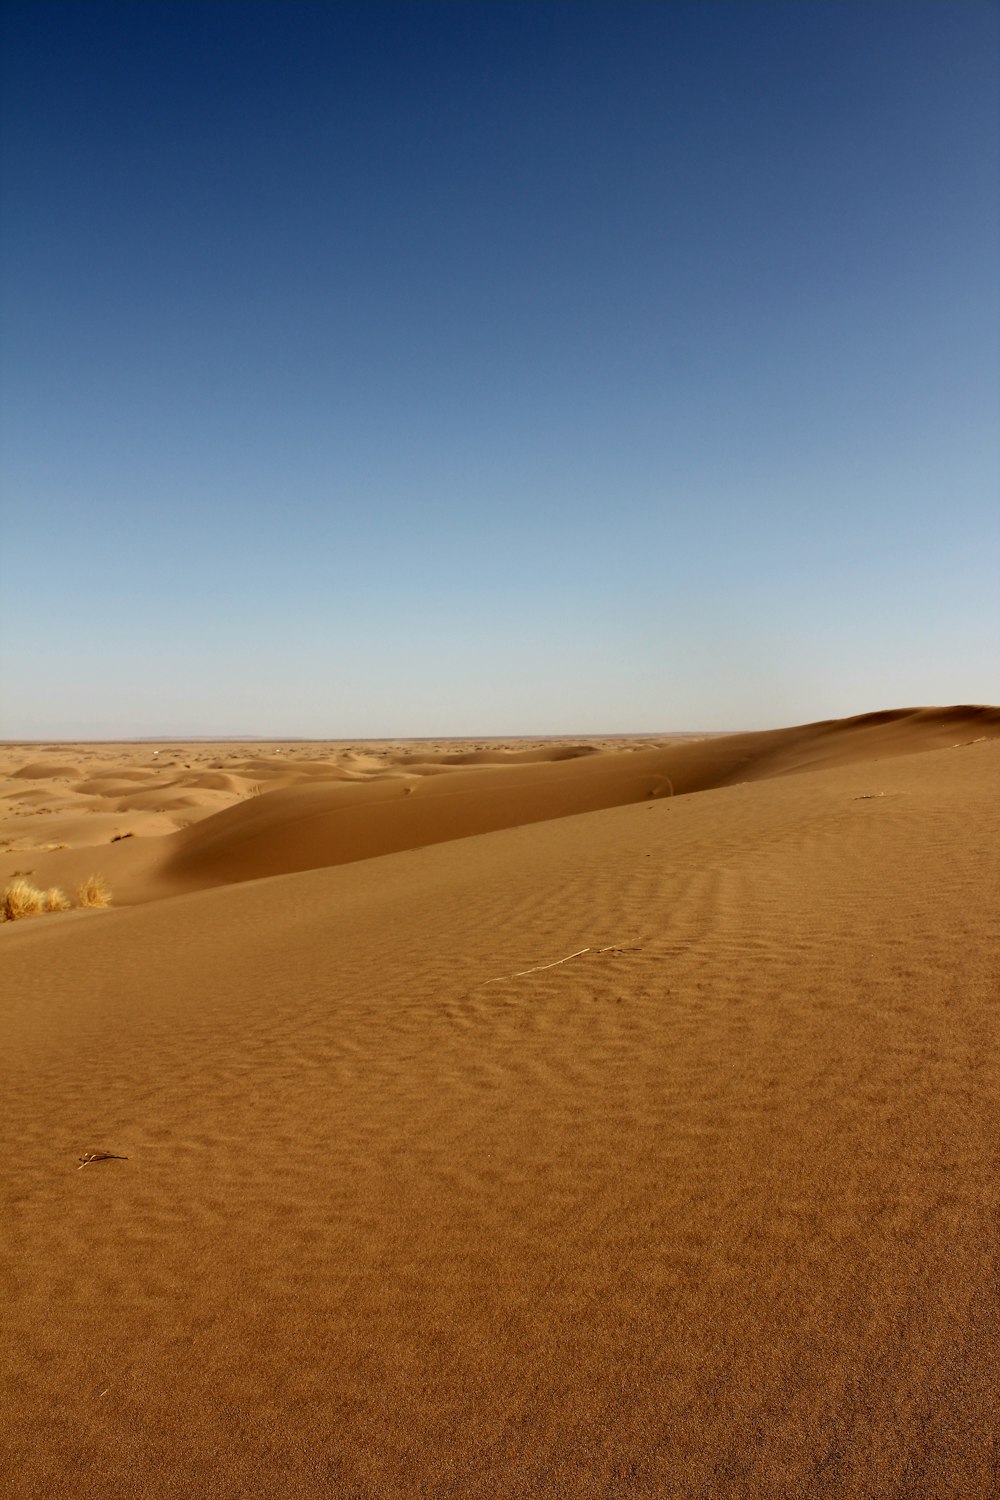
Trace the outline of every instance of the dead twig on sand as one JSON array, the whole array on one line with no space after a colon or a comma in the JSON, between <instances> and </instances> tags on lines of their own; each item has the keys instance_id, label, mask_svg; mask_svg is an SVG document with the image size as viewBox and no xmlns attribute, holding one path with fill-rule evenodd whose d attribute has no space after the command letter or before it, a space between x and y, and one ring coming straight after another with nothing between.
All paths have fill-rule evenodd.
<instances>
[{"instance_id":1,"label":"dead twig on sand","mask_svg":"<svg viewBox=\"0 0 1000 1500\"><path fill-rule=\"evenodd\" d=\"M585 947L560 959L510 974L496 977L483 982L479 987L516 978L550 969L566 963L587 953L604 954L612 952L619 953L626 951L617 945L609 945L604 947Z\"/></svg>"},{"instance_id":2,"label":"dead twig on sand","mask_svg":"<svg viewBox=\"0 0 1000 1500\"><path fill-rule=\"evenodd\" d=\"M79 1163L77 1170L81 1169L87 1165L95 1162L112 1159L121 1160L129 1160L126 1156L118 1155L113 1153L102 1152L100 1153L86 1153L78 1159Z\"/></svg>"}]
</instances>

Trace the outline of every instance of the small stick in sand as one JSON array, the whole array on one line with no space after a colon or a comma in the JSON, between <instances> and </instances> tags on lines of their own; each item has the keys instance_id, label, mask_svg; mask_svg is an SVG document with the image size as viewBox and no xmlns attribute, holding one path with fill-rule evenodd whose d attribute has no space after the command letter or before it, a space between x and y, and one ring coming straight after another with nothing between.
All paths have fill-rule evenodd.
<instances>
[{"instance_id":1,"label":"small stick in sand","mask_svg":"<svg viewBox=\"0 0 1000 1500\"><path fill-rule=\"evenodd\" d=\"M520 977L559 966L575 958L591 952L602 954L610 952L622 952L623 950L615 945L609 945L601 948L585 947L558 960L546 964L535 966L509 975L499 976L483 982L483 986L509 979Z\"/></svg>"},{"instance_id":2,"label":"small stick in sand","mask_svg":"<svg viewBox=\"0 0 1000 1500\"><path fill-rule=\"evenodd\" d=\"M107 1159L128 1160L128 1157L119 1155L113 1153L102 1152L100 1153L86 1153L78 1159L79 1163L78 1170L89 1164Z\"/></svg>"}]
</instances>

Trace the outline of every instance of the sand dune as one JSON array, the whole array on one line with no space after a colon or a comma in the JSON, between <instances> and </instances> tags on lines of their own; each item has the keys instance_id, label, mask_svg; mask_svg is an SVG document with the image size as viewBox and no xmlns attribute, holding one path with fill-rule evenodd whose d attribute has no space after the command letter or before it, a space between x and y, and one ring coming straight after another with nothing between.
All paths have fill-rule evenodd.
<instances>
[{"instance_id":1,"label":"sand dune","mask_svg":"<svg viewBox=\"0 0 1000 1500\"><path fill-rule=\"evenodd\" d=\"M0 926L1 1067L12 1261L5 1274L6 1490L13 1500L273 1496L299 1500L796 1497L986 1500L997 1492L996 1393L1000 931L1000 710L906 710L762 734L661 743L596 741L589 755L441 764L461 748L394 745L371 758L402 779L342 784L314 767L349 768L340 746L292 747L275 790L253 796L203 786L234 801L189 830L31 856L37 865L116 859L142 906L52 915ZM184 746L174 770L196 778L224 753L228 775L246 775L246 748ZM111 772L147 747L57 747L87 781L100 754ZM6 747L0 786L31 784L41 747ZM432 775L409 775L404 757L431 753ZM84 1152L123 1156L76 1170Z\"/></svg>"},{"instance_id":2,"label":"sand dune","mask_svg":"<svg viewBox=\"0 0 1000 1500\"><path fill-rule=\"evenodd\" d=\"M491 809L496 784L483 780L478 797L456 796L456 815L439 818L440 808L430 808L431 825L414 826L385 809L369 814L368 807L408 795L421 783L448 777L463 767L483 773L508 765L513 769L602 753L603 741L584 746L547 742L457 748L453 742L421 745L331 746L321 756L309 745L288 745L265 755L232 748L181 746L159 753L147 746L77 746L79 765L26 759L20 746L0 754L0 880L23 868L28 853L33 877L50 884L81 880L98 858L121 903L156 898L171 891L296 868L363 857L423 841L461 836L524 818L559 816L560 811L615 801L616 793L580 798L572 789L549 796L544 788L519 807L523 778ZM163 836L212 818L229 806L238 812L232 823L223 822L209 841L212 845L248 844L243 856L223 857L225 869ZM296 855L297 833L287 837L281 826L283 817L297 818L300 801L310 817L327 820L327 830L313 829ZM264 839L255 840L255 798L285 792L263 820ZM371 827L349 835L342 849L346 828L332 830L333 815L342 808ZM35 813L66 810L74 808L74 820L44 823ZM49 774L54 768L73 776L70 783ZM5 820L2 800L11 802Z\"/></svg>"},{"instance_id":3,"label":"sand dune","mask_svg":"<svg viewBox=\"0 0 1000 1500\"><path fill-rule=\"evenodd\" d=\"M543 749L536 748L519 751L508 749L487 749L483 748L442 754L435 758L428 759L418 753L395 756L395 763L405 765L426 763L452 765L484 765L536 763L568 760L596 753L598 747L588 744L565 746L558 745Z\"/></svg>"},{"instance_id":4,"label":"sand dune","mask_svg":"<svg viewBox=\"0 0 1000 1500\"><path fill-rule=\"evenodd\" d=\"M209 771L196 774L190 774L177 778L176 785L202 790L220 791L240 795L245 794L250 790L252 783L245 777L237 776L227 772Z\"/></svg>"},{"instance_id":5,"label":"sand dune","mask_svg":"<svg viewBox=\"0 0 1000 1500\"><path fill-rule=\"evenodd\" d=\"M7 773L14 778L21 778L31 780L65 779L70 780L82 774L76 766L42 761L35 761Z\"/></svg>"},{"instance_id":6,"label":"sand dune","mask_svg":"<svg viewBox=\"0 0 1000 1500\"><path fill-rule=\"evenodd\" d=\"M0 795L5 801L16 802L25 808L38 809L46 805L70 802L75 797L72 792L29 786L15 791L5 790Z\"/></svg>"},{"instance_id":7,"label":"sand dune","mask_svg":"<svg viewBox=\"0 0 1000 1500\"><path fill-rule=\"evenodd\" d=\"M392 745L366 753L340 747L321 757L303 746L288 746L283 757L231 754L222 761L214 748L186 752L166 776L146 747L131 747L149 763L75 783L105 798L90 809L114 815L94 822L90 839L75 821L69 838L63 825L47 827L33 848L25 821L0 825L0 880L8 877L32 851L35 876L46 884L74 883L94 868L93 846L100 846L100 864L121 903L129 904L179 892L350 862L523 824L886 755L918 751L1000 733L999 712L983 707L899 710L763 733L590 744L553 742L460 749L446 743L421 748ZM114 766L121 747L98 750ZM161 817L159 824L139 826L139 815ZM48 799L49 780L30 795ZM150 836L158 839L157 848L137 847ZM54 841L72 845L67 850L48 847Z\"/></svg>"}]
</instances>

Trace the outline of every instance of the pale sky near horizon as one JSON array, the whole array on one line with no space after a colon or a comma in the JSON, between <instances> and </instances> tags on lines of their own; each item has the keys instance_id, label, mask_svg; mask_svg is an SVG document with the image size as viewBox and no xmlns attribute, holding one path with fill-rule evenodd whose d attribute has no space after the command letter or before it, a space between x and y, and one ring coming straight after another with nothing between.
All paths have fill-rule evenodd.
<instances>
[{"instance_id":1,"label":"pale sky near horizon","mask_svg":"<svg viewBox=\"0 0 1000 1500\"><path fill-rule=\"evenodd\" d=\"M2 5L2 456L0 737L488 735L761 728L904 705L1000 701L1000 7L991 0L644 1L532 0L380 3L35 0Z\"/></svg>"}]
</instances>

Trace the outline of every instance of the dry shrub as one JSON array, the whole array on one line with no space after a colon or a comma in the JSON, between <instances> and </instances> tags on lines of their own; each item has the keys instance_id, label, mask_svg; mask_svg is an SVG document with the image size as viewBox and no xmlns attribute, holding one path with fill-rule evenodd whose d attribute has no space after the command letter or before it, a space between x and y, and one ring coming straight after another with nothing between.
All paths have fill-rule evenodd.
<instances>
[{"instance_id":1,"label":"dry shrub","mask_svg":"<svg viewBox=\"0 0 1000 1500\"><path fill-rule=\"evenodd\" d=\"M63 911L69 909L71 903L61 889L53 886L44 891L36 887L23 877L15 877L0 893L0 921L11 921L47 912Z\"/></svg>"},{"instance_id":2,"label":"dry shrub","mask_svg":"<svg viewBox=\"0 0 1000 1500\"><path fill-rule=\"evenodd\" d=\"M82 907L91 908L104 908L110 904L111 896L110 890L103 876L96 874L91 874L80 886L77 893L78 904Z\"/></svg>"},{"instance_id":3,"label":"dry shrub","mask_svg":"<svg viewBox=\"0 0 1000 1500\"><path fill-rule=\"evenodd\" d=\"M23 878L14 878L0 893L0 921L12 921L38 914L45 910L46 894Z\"/></svg>"}]
</instances>

